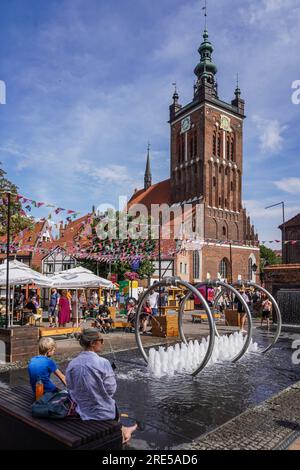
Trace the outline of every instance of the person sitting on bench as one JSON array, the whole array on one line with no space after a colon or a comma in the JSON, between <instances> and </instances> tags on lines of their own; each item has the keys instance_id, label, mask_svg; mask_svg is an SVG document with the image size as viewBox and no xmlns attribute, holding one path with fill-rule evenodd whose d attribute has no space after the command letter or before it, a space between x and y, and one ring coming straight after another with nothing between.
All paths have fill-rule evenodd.
<instances>
[{"instance_id":1,"label":"person sitting on bench","mask_svg":"<svg viewBox=\"0 0 300 470\"><path fill-rule=\"evenodd\" d=\"M111 319L109 310L107 306L100 306L99 308L99 312L96 317L95 321L96 327L101 328L107 331L107 332L110 331L113 320Z\"/></svg>"},{"instance_id":2,"label":"person sitting on bench","mask_svg":"<svg viewBox=\"0 0 300 470\"><path fill-rule=\"evenodd\" d=\"M80 344L83 350L76 358L70 361L66 371L66 378L68 390L72 400L76 403L76 411L82 420L97 420L101 421L114 420L119 421L119 413L115 401L113 397L117 387L115 375L112 366L108 360L98 355L102 351L103 343L103 339L100 332L95 328L87 328L80 334ZM137 423L133 426L129 427L122 427L123 444L129 441L133 432L137 429Z\"/></svg>"},{"instance_id":3,"label":"person sitting on bench","mask_svg":"<svg viewBox=\"0 0 300 470\"><path fill-rule=\"evenodd\" d=\"M40 380L43 382L44 388L44 392L55 392L59 391L58 387L49 379L53 372L61 381L66 386L66 382L64 374L59 370L55 362L50 358L54 355L56 348L56 343L52 338L48 337L42 337L39 341L38 347L39 349L39 355L32 358L29 363L28 370L30 381L34 395L37 381Z\"/></svg>"}]
</instances>

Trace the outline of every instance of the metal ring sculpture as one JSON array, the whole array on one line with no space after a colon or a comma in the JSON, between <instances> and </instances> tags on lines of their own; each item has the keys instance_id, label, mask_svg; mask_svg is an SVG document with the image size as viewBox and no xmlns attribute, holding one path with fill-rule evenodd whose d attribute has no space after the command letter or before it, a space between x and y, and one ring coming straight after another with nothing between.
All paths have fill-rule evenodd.
<instances>
[{"instance_id":1,"label":"metal ring sculpture","mask_svg":"<svg viewBox=\"0 0 300 470\"><path fill-rule=\"evenodd\" d=\"M269 291L263 287L262 287L254 282L250 281L241 281L237 283L234 285L244 286L255 287L255 289L259 290L265 294L270 300L276 312L277 325L275 335L269 346L268 346L260 352L264 354L272 349L273 347L277 342L281 332L282 324L282 319L280 309L277 302Z\"/></svg>"},{"instance_id":2,"label":"metal ring sculpture","mask_svg":"<svg viewBox=\"0 0 300 470\"><path fill-rule=\"evenodd\" d=\"M209 342L208 348L204 358L198 369L191 374L195 377L206 366L209 361L213 351L215 340L215 335L214 320L209 307L205 299L201 293L194 287L185 281L178 277L169 277L171 278L166 278L161 281L156 283L147 289L143 294L139 300L138 307L136 314L135 321L135 335L136 341L138 348L146 363L148 363L148 358L143 346L142 343L139 332L140 322L140 317L142 313L142 309L144 302L149 294L155 289L163 287L174 286L180 285L188 289L190 293L195 295L203 304L207 314L210 329ZM179 324L182 320L181 308L179 309ZM155 317L149 315L154 320L155 322ZM181 335L182 328L179 329ZM182 335L180 339L183 339ZM186 344L186 340L184 339L184 340Z\"/></svg>"},{"instance_id":3,"label":"metal ring sculpture","mask_svg":"<svg viewBox=\"0 0 300 470\"><path fill-rule=\"evenodd\" d=\"M229 290L237 296L240 300L245 309L245 313L248 319L248 325L247 338L245 342L243 347L236 357L232 358L232 362L236 362L241 359L247 351L251 341L253 327L251 314L248 306L246 302L239 292L232 286L223 282L219 280L214 281L208 281L197 284L196 287L197 288L203 285L214 287L218 287L219 286L225 289ZM192 293L188 293L183 300L180 307L179 318L178 317L179 325L179 329L182 340L187 343L182 327L182 316L184 311L184 307L186 302L190 297ZM222 289L215 300L214 307L215 307L217 301L222 293ZM219 335L214 321L214 328L215 334Z\"/></svg>"}]
</instances>

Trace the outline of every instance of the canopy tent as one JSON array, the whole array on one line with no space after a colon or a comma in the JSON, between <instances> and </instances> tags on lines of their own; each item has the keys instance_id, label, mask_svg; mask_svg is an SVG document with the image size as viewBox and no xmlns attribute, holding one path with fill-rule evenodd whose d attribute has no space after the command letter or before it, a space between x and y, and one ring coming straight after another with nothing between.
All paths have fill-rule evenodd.
<instances>
[{"instance_id":1,"label":"canopy tent","mask_svg":"<svg viewBox=\"0 0 300 470\"><path fill-rule=\"evenodd\" d=\"M51 281L51 286L60 289L68 289L95 288L97 287L112 288L114 284L110 281L100 277L96 275L91 271L85 268L81 267L77 267L68 270L59 272L59 273L52 276L48 279Z\"/></svg>"},{"instance_id":2,"label":"canopy tent","mask_svg":"<svg viewBox=\"0 0 300 470\"><path fill-rule=\"evenodd\" d=\"M9 263L9 285L11 286L20 285L35 284L40 287L51 287L51 283L49 279L45 276L38 272L32 269L27 265L16 260L10 260ZM7 265L6 261L0 265L0 286L6 286L6 277Z\"/></svg>"},{"instance_id":3,"label":"canopy tent","mask_svg":"<svg viewBox=\"0 0 300 470\"><path fill-rule=\"evenodd\" d=\"M47 277L36 271L32 269L27 265L16 260L10 260L9 263L9 272L8 283L9 287L13 286L13 294L12 315L14 308L14 287L17 285L27 285L34 284L40 287L51 287L51 283ZM7 263L5 259L5 262L0 265L0 286L5 286L7 281ZM9 326L13 324L13 315L10 319L10 312L8 312L8 322ZM10 293L6 294L10 297Z\"/></svg>"}]
</instances>

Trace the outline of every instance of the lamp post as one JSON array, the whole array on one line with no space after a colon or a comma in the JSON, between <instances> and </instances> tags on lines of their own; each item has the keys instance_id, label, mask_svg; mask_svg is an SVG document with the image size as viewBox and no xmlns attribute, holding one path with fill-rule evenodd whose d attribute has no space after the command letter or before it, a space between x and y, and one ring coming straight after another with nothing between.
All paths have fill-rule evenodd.
<instances>
[{"instance_id":1,"label":"lamp post","mask_svg":"<svg viewBox=\"0 0 300 470\"><path fill-rule=\"evenodd\" d=\"M267 209L279 206L280 204L282 207L282 216L283 222L282 227L283 225L282 234L282 256L284 264L286 261L286 252L285 243L286 239L285 222L285 204L283 200L282 202L265 207L265 209Z\"/></svg>"},{"instance_id":2,"label":"lamp post","mask_svg":"<svg viewBox=\"0 0 300 470\"><path fill-rule=\"evenodd\" d=\"M6 253L6 328L8 328L10 323L9 318L9 268L9 264L10 242L10 216L11 216L10 212L11 208L10 209L11 199L11 192L10 190L6 190L5 192L7 196L7 231L6 236L7 234Z\"/></svg>"}]
</instances>

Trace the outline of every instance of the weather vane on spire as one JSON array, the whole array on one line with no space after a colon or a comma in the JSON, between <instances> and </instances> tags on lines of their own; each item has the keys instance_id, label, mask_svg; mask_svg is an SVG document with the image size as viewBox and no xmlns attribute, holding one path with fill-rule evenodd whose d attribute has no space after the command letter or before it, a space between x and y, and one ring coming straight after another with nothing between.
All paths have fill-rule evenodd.
<instances>
[{"instance_id":1,"label":"weather vane on spire","mask_svg":"<svg viewBox=\"0 0 300 470\"><path fill-rule=\"evenodd\" d=\"M205 6L201 8L203 9L201 10L204 10L205 24L205 31L207 28L207 0L205 0Z\"/></svg>"},{"instance_id":2,"label":"weather vane on spire","mask_svg":"<svg viewBox=\"0 0 300 470\"><path fill-rule=\"evenodd\" d=\"M236 76L237 80L237 88L239 88L239 76L238 72Z\"/></svg>"},{"instance_id":3,"label":"weather vane on spire","mask_svg":"<svg viewBox=\"0 0 300 470\"><path fill-rule=\"evenodd\" d=\"M175 87L174 92L175 95L177 92L177 82L173 82L175 83L171 83L173 84L171 85Z\"/></svg>"}]
</instances>

